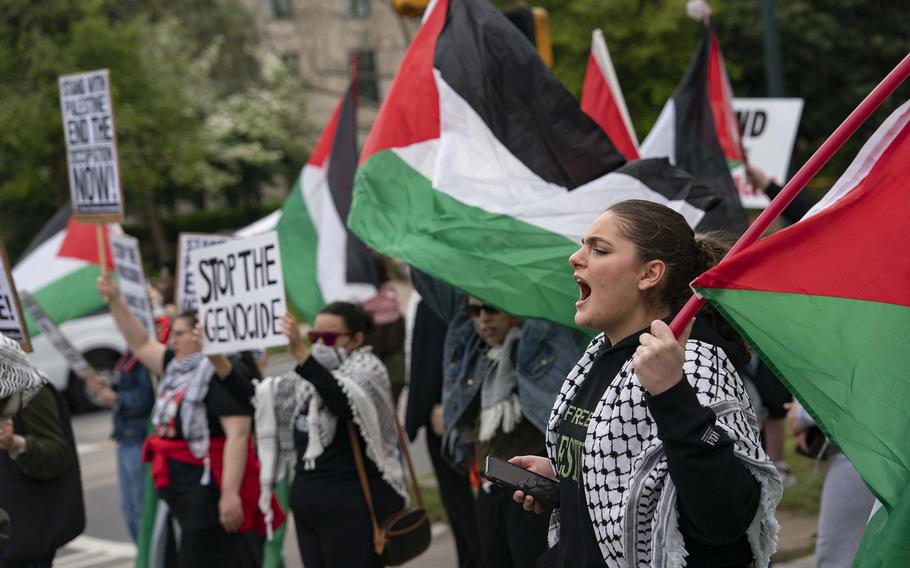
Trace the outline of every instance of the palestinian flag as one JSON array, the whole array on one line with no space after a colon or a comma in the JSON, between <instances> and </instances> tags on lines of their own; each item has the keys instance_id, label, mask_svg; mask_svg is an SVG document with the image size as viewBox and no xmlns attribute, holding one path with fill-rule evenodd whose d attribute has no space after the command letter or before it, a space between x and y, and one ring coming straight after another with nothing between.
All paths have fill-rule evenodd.
<instances>
[{"instance_id":1,"label":"palestinian flag","mask_svg":"<svg viewBox=\"0 0 910 568\"><path fill-rule=\"evenodd\" d=\"M30 293L45 310L53 321L58 324L102 310L105 306L97 292L96 283L99 272L98 245L96 224L76 224L69 205L65 205L45 225L23 253L12 271L18 290ZM28 317L29 332L33 335L40 332ZM108 243L107 261L110 268L112 260Z\"/></svg>"},{"instance_id":2,"label":"palestinian flag","mask_svg":"<svg viewBox=\"0 0 910 568\"><path fill-rule=\"evenodd\" d=\"M368 245L387 255L402 259L429 274L518 316L542 318L572 326L577 291L567 260L590 223L612 203L633 197L670 204L695 226L713 200L684 173L663 160L634 162L628 165L597 124L582 112L576 100L545 67L528 39L486 0L437 0L426 13L365 144L356 180L349 225Z\"/></svg>"},{"instance_id":3,"label":"palestinian flag","mask_svg":"<svg viewBox=\"0 0 910 568\"><path fill-rule=\"evenodd\" d=\"M707 215L702 227L708 229L718 228L740 233L747 227L747 220L733 177L744 179L745 171L739 128L732 105L733 97L716 35L712 27L706 23L702 41L673 97L666 103L654 126L640 147L641 157L668 157L670 162L689 172L722 198L721 205Z\"/></svg>"},{"instance_id":4,"label":"palestinian flag","mask_svg":"<svg viewBox=\"0 0 910 568\"><path fill-rule=\"evenodd\" d=\"M907 410L910 399L910 257L906 249L907 221L910 217L910 101L897 110L868 141L841 179L803 220L760 241L696 279L693 286L737 328L803 404L829 438L842 449L884 507L870 522L855 566L910 566L910 421Z\"/></svg>"},{"instance_id":5,"label":"palestinian flag","mask_svg":"<svg viewBox=\"0 0 910 568\"><path fill-rule=\"evenodd\" d=\"M592 42L583 85L581 101L581 109L601 127L615 146L628 160L639 159L637 138L602 31L597 28L592 35Z\"/></svg>"},{"instance_id":6,"label":"palestinian flag","mask_svg":"<svg viewBox=\"0 0 910 568\"><path fill-rule=\"evenodd\" d=\"M345 225L351 206L354 175L358 159L355 115L356 99L353 83L337 106L316 147L285 202L277 225L287 297L293 312L310 322L325 304L339 300L358 302L371 298L377 294L378 276L372 256L362 241L348 231Z\"/></svg>"}]
</instances>

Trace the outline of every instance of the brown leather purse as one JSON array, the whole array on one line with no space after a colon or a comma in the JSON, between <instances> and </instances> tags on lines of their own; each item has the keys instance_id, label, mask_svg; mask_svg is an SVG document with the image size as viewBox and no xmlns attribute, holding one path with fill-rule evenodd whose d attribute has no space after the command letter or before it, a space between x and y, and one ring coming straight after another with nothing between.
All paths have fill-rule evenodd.
<instances>
[{"instance_id":1,"label":"brown leather purse","mask_svg":"<svg viewBox=\"0 0 910 568\"><path fill-rule=\"evenodd\" d=\"M399 435L400 445L406 459L410 477L417 503L417 507L407 507L391 515L380 524L377 521L356 428L351 420L346 423L360 482L370 513L372 524L374 549L383 564L389 566L397 566L409 561L421 554L429 547L431 539L431 528L429 519L425 510L421 491L415 475L407 441L396 415L396 424Z\"/></svg>"}]
</instances>

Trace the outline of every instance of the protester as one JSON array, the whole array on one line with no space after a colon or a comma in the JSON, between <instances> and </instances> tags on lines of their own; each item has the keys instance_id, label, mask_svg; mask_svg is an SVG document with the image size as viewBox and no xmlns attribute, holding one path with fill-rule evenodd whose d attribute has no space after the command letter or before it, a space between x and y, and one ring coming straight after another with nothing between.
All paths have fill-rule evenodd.
<instances>
[{"instance_id":1,"label":"protester","mask_svg":"<svg viewBox=\"0 0 910 568\"><path fill-rule=\"evenodd\" d=\"M98 290L135 357L152 372L161 376L152 416L155 433L147 438L143 450L143 458L152 463L152 474L156 488L180 526L179 564L183 567L236 564L242 555L246 564L259 564L262 548L248 547L248 541L238 535L254 530L265 534L264 520L258 509L258 465L250 436L252 408L248 401L233 393L253 393L249 380L254 371L224 356L202 356L201 337L196 328L195 313L184 313L173 322L169 347L152 339L121 297L109 273L105 272L98 278Z\"/></svg>"},{"instance_id":2,"label":"protester","mask_svg":"<svg viewBox=\"0 0 910 568\"><path fill-rule=\"evenodd\" d=\"M376 518L379 523L404 507L408 495L398 443L399 439L387 371L379 359L363 343L372 326L370 318L360 306L345 302L336 302L325 306L316 317L308 337L313 346L309 347L301 339L298 321L290 313L281 320L282 329L289 339L289 349L298 364L293 371L281 377L268 378L258 386L256 395L257 441L263 465L263 495L267 495L296 451L295 477L290 492L290 503L294 516L301 558L307 568L346 566L368 567L381 565L374 549L374 537L371 516L359 478L348 425L355 424L356 436L369 484Z\"/></svg>"},{"instance_id":3,"label":"protester","mask_svg":"<svg viewBox=\"0 0 910 568\"><path fill-rule=\"evenodd\" d=\"M874 496L843 452L821 434L812 418L799 403L790 403L788 407L787 423L803 452L818 459L827 459L829 463L822 490L819 512L818 533L815 552L817 568L849 568L853 563L875 500ZM810 448L807 442L807 435L812 428L818 433L818 447Z\"/></svg>"},{"instance_id":4,"label":"protester","mask_svg":"<svg viewBox=\"0 0 910 568\"><path fill-rule=\"evenodd\" d=\"M78 459L67 407L61 395L31 367L18 344L0 333L0 507L10 516L9 540L0 552L0 568L26 567L51 568L57 550L83 532L85 524L84 506Z\"/></svg>"},{"instance_id":5,"label":"protester","mask_svg":"<svg viewBox=\"0 0 910 568\"><path fill-rule=\"evenodd\" d=\"M101 405L112 409L113 429L112 437L118 446L116 452L121 512L133 541L138 542L139 521L141 513L145 483L145 468L142 462L142 447L146 436L148 422L155 399L150 373L128 350L114 366L113 384L109 386L101 377L92 377L88 384L90 390Z\"/></svg>"},{"instance_id":6,"label":"protester","mask_svg":"<svg viewBox=\"0 0 910 568\"><path fill-rule=\"evenodd\" d=\"M549 410L564 378L577 357L579 340L577 333L548 322L529 320L523 322L476 298L466 298L450 287L415 270L411 272L415 287L424 299L448 325L444 353L444 382L442 400L444 427L441 454L463 471L482 466L489 455L504 459L526 454L545 455L544 434ZM547 519L526 516L511 500L511 491L484 480L477 495L477 514L483 561L490 567L528 567L546 548Z\"/></svg>"},{"instance_id":7,"label":"protester","mask_svg":"<svg viewBox=\"0 0 910 568\"><path fill-rule=\"evenodd\" d=\"M697 238L682 216L661 204L630 199L612 206L590 226L578 251L569 258L580 292L574 322L600 331L565 382L553 409L547 433L548 458L521 456L511 462L558 481L560 501L549 536L554 544L537 566L652 566L723 567L767 566L776 545L777 525L773 512L782 492L779 475L761 448L753 411L734 367L745 362L746 352L718 314L705 314L689 324L677 342L667 324L692 294L687 284L717 260L722 249L714 239ZM519 491L513 496L529 510L543 511L534 498Z\"/></svg>"},{"instance_id":8,"label":"protester","mask_svg":"<svg viewBox=\"0 0 910 568\"><path fill-rule=\"evenodd\" d=\"M442 438L444 427L442 407L443 369L443 355L447 325L414 291L411 296L408 314L408 330L406 343L407 395L405 429L410 439L414 441L420 428L424 428L424 437L436 479L439 495L454 537L459 568L475 568L483 566L476 510L475 498L469 478L463 471L459 471L442 458Z\"/></svg>"}]
</instances>

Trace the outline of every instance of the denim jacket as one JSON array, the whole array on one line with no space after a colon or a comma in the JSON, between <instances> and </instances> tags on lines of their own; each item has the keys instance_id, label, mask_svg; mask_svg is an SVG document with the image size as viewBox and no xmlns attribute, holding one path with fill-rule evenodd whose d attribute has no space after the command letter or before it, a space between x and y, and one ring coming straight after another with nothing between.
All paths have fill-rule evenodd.
<instances>
[{"instance_id":1,"label":"denim jacket","mask_svg":"<svg viewBox=\"0 0 910 568\"><path fill-rule=\"evenodd\" d=\"M479 394L483 380L491 362L481 355L490 347L477 331L471 318L462 312L465 296L445 285L415 271L412 275L415 287L430 307L449 323L444 346L442 403L444 423L443 456L453 464L461 464L474 456L475 423L465 419L464 413ZM568 374L578 359L582 337L580 333L550 322L539 320L524 320L520 323L521 335L516 352L512 354L519 374L518 393L523 416L541 431L542 440L555 398Z\"/></svg>"},{"instance_id":2,"label":"denim jacket","mask_svg":"<svg viewBox=\"0 0 910 568\"><path fill-rule=\"evenodd\" d=\"M117 397L113 407L113 432L112 436L118 444L141 444L146 437L149 417L155 401L149 370L140 363L127 354L118 363L116 370L114 389L117 393Z\"/></svg>"}]
</instances>

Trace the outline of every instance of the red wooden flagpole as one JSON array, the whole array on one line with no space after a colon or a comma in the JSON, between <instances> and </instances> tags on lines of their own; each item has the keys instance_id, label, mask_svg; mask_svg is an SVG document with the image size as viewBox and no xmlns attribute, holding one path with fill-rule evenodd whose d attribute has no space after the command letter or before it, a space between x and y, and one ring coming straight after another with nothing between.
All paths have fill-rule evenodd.
<instances>
[{"instance_id":1,"label":"red wooden flagpole","mask_svg":"<svg viewBox=\"0 0 910 568\"><path fill-rule=\"evenodd\" d=\"M778 195L733 246L727 254L728 257L755 243L794 198L818 172L855 131L910 74L910 54L908 54L881 82L843 122L789 181ZM671 323L670 328L677 337L705 303L704 299L696 295L691 298Z\"/></svg>"}]
</instances>

